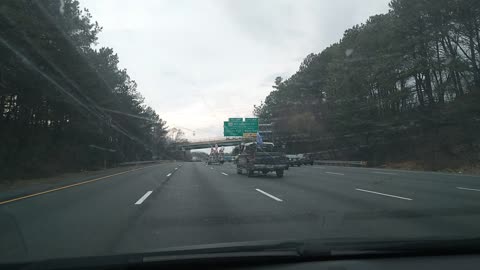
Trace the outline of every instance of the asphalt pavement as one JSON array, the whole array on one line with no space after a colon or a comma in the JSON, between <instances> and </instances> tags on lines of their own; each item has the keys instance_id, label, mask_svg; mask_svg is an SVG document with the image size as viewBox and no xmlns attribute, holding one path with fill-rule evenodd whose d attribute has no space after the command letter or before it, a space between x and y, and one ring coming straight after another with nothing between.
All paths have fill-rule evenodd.
<instances>
[{"instance_id":1,"label":"asphalt pavement","mask_svg":"<svg viewBox=\"0 0 480 270\"><path fill-rule=\"evenodd\" d=\"M395 170L324 166L307 166L290 168L283 178L277 178L274 174L250 176L236 174L235 164L207 165L201 162L189 163L171 162L87 180L88 183L62 188L54 191L36 194L0 204L0 261L105 255L149 251L162 248L207 244L263 240L288 240L334 238L407 238L440 237L463 238L480 237L480 177L463 175Z\"/></svg>"}]
</instances>

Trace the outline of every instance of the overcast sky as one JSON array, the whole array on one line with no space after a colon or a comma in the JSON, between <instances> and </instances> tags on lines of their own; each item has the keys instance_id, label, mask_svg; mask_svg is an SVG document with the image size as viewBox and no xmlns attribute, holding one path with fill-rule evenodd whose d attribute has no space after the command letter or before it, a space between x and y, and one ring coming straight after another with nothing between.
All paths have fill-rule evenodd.
<instances>
[{"instance_id":1,"label":"overcast sky","mask_svg":"<svg viewBox=\"0 0 480 270\"><path fill-rule=\"evenodd\" d=\"M153 107L169 127L183 128L190 140L223 135L223 122L230 117L252 117L253 105L261 102L271 90L275 76L287 78L295 72L306 55L313 52L317 53L340 39L347 28L363 22L370 16L388 11L388 0L235 0L149 0L80 0L81 5L89 9L93 17L104 29L99 35L99 45L112 47L119 56L121 68L126 68L129 74L138 84L138 89L145 98L147 104ZM196 136L192 136L193 132L185 129L195 130Z\"/></svg>"}]
</instances>

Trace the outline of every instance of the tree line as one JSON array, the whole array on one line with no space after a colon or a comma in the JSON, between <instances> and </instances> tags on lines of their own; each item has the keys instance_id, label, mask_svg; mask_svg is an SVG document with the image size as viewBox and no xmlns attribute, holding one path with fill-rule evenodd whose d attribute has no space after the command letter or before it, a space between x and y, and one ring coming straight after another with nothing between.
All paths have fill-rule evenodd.
<instances>
[{"instance_id":1,"label":"tree line","mask_svg":"<svg viewBox=\"0 0 480 270\"><path fill-rule=\"evenodd\" d=\"M166 124L153 109L145 105L144 99L138 91L136 82L128 75L126 70L118 67L119 59L112 49L98 46L97 37L102 29L92 18L88 10L80 8L78 1L72 0L57 1L15 0L4 0L0 4L0 178L41 176L59 172L110 166L118 162L165 158L168 153L166 147Z\"/></svg>"},{"instance_id":2,"label":"tree line","mask_svg":"<svg viewBox=\"0 0 480 270\"><path fill-rule=\"evenodd\" d=\"M372 164L383 164L389 162L416 161L431 169L438 169L448 166L452 167L478 163L480 150L480 2L475 0L394 0L389 3L389 13L371 16L366 22L346 30L341 40L318 53L309 54L302 62L297 72L288 79L276 78L273 90L260 105L254 107L254 114L263 121L274 123L276 140L287 144L288 151L313 152L318 151L327 153L328 158L369 160Z\"/></svg>"}]
</instances>

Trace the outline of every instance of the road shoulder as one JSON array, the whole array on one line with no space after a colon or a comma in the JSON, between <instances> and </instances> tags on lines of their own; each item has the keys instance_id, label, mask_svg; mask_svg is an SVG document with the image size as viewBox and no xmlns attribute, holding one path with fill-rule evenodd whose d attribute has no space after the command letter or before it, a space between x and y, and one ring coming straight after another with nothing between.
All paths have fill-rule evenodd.
<instances>
[{"instance_id":1,"label":"road shoulder","mask_svg":"<svg viewBox=\"0 0 480 270\"><path fill-rule=\"evenodd\" d=\"M31 179L11 181L7 183L0 183L0 203L15 198L37 193L45 192L49 190L61 188L65 186L78 184L95 179L130 171L167 162L159 162L157 163L143 164L126 166L94 171L86 171L74 173L68 173L52 177Z\"/></svg>"}]
</instances>

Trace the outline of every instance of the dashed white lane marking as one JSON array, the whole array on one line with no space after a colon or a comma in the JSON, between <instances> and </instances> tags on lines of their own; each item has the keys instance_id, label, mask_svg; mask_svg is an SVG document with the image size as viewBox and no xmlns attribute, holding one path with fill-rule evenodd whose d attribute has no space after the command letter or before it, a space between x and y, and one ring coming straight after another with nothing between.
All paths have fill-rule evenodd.
<instances>
[{"instance_id":1,"label":"dashed white lane marking","mask_svg":"<svg viewBox=\"0 0 480 270\"><path fill-rule=\"evenodd\" d=\"M224 176L228 176L229 175L223 172L220 174L226 175Z\"/></svg>"},{"instance_id":2,"label":"dashed white lane marking","mask_svg":"<svg viewBox=\"0 0 480 270\"><path fill-rule=\"evenodd\" d=\"M215 168L211 167L209 168L213 170Z\"/></svg>"},{"instance_id":3,"label":"dashed white lane marking","mask_svg":"<svg viewBox=\"0 0 480 270\"><path fill-rule=\"evenodd\" d=\"M366 193L371 193L384 196L400 199L407 200L411 201L412 200L414 199L399 196L383 193L367 190L361 189L356 188L357 191L368 192Z\"/></svg>"},{"instance_id":4,"label":"dashed white lane marking","mask_svg":"<svg viewBox=\"0 0 480 270\"><path fill-rule=\"evenodd\" d=\"M324 173L335 175L345 175L342 173L328 172L327 172Z\"/></svg>"},{"instance_id":5,"label":"dashed white lane marking","mask_svg":"<svg viewBox=\"0 0 480 270\"><path fill-rule=\"evenodd\" d=\"M392 173L377 171L373 171L375 172L371 172L377 174L392 175L398 175L396 173Z\"/></svg>"},{"instance_id":6,"label":"dashed white lane marking","mask_svg":"<svg viewBox=\"0 0 480 270\"><path fill-rule=\"evenodd\" d=\"M277 201L281 202L284 201L279 198L264 191L259 189L257 189L255 190Z\"/></svg>"},{"instance_id":7,"label":"dashed white lane marking","mask_svg":"<svg viewBox=\"0 0 480 270\"><path fill-rule=\"evenodd\" d=\"M467 188L463 187L456 187L457 189L464 190L472 191L476 191L480 192L480 189Z\"/></svg>"},{"instance_id":8,"label":"dashed white lane marking","mask_svg":"<svg viewBox=\"0 0 480 270\"><path fill-rule=\"evenodd\" d=\"M169 177L173 174L171 173L170 173L165 176Z\"/></svg>"},{"instance_id":9,"label":"dashed white lane marking","mask_svg":"<svg viewBox=\"0 0 480 270\"><path fill-rule=\"evenodd\" d=\"M176 170L178 170L178 168L173 169Z\"/></svg>"},{"instance_id":10,"label":"dashed white lane marking","mask_svg":"<svg viewBox=\"0 0 480 270\"><path fill-rule=\"evenodd\" d=\"M135 204L135 205L139 205L143 203L150 195L153 191L149 191L145 193Z\"/></svg>"}]
</instances>

